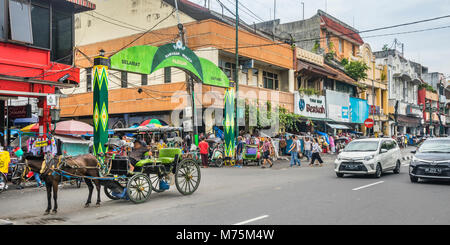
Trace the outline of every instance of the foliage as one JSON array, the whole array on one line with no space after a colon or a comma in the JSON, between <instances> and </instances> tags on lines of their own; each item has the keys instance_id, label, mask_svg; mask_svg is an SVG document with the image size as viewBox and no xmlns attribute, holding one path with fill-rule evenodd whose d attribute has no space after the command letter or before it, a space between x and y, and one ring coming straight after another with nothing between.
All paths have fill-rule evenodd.
<instances>
[{"instance_id":1,"label":"foliage","mask_svg":"<svg viewBox=\"0 0 450 245\"><path fill-rule=\"evenodd\" d=\"M436 93L436 91L431 85L424 83L423 83L419 85L419 89L425 89L430 92Z\"/></svg>"},{"instance_id":2,"label":"foliage","mask_svg":"<svg viewBox=\"0 0 450 245\"><path fill-rule=\"evenodd\" d=\"M300 94L313 95L320 95L320 91L318 91L313 88L301 88L298 90Z\"/></svg>"},{"instance_id":3,"label":"foliage","mask_svg":"<svg viewBox=\"0 0 450 245\"><path fill-rule=\"evenodd\" d=\"M368 78L367 73L366 73L369 68L364 62L360 61L350 61L349 63L344 66L345 72L352 78L357 81L364 80Z\"/></svg>"},{"instance_id":4,"label":"foliage","mask_svg":"<svg viewBox=\"0 0 450 245\"><path fill-rule=\"evenodd\" d=\"M350 61L346 58L343 58L340 63L341 63L342 66L346 66L349 62Z\"/></svg>"},{"instance_id":5,"label":"foliage","mask_svg":"<svg viewBox=\"0 0 450 245\"><path fill-rule=\"evenodd\" d=\"M317 54L320 48L320 44L319 41L316 40L316 41L312 50L312 52L313 52Z\"/></svg>"},{"instance_id":6,"label":"foliage","mask_svg":"<svg viewBox=\"0 0 450 245\"><path fill-rule=\"evenodd\" d=\"M329 42L328 47L328 53L325 54L325 59L329 61L333 60L336 56L336 52L334 50L334 44L331 42Z\"/></svg>"},{"instance_id":7,"label":"foliage","mask_svg":"<svg viewBox=\"0 0 450 245\"><path fill-rule=\"evenodd\" d=\"M384 44L382 50L383 51L388 51L389 49L389 48L388 44Z\"/></svg>"},{"instance_id":8,"label":"foliage","mask_svg":"<svg viewBox=\"0 0 450 245\"><path fill-rule=\"evenodd\" d=\"M286 132L287 131L294 132L298 132L299 130L297 123L301 120L299 120L302 116L293 113L289 113L286 108L279 106L279 121L280 127L284 128Z\"/></svg>"},{"instance_id":9,"label":"foliage","mask_svg":"<svg viewBox=\"0 0 450 245\"><path fill-rule=\"evenodd\" d=\"M380 76L381 81L386 81L387 80L387 76L384 70L381 74L381 78Z\"/></svg>"}]
</instances>

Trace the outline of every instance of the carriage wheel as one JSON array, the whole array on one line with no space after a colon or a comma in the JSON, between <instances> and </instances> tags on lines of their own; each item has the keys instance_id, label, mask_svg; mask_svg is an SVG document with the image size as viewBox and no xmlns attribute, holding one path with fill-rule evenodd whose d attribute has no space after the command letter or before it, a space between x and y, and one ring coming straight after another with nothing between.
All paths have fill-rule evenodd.
<instances>
[{"instance_id":1,"label":"carriage wheel","mask_svg":"<svg viewBox=\"0 0 450 245\"><path fill-rule=\"evenodd\" d=\"M224 155L222 151L218 151L220 152L220 156L219 154L218 158L215 159L215 166L219 168L223 167L224 162L223 155Z\"/></svg>"},{"instance_id":2,"label":"carriage wheel","mask_svg":"<svg viewBox=\"0 0 450 245\"><path fill-rule=\"evenodd\" d=\"M165 191L164 189L160 189L160 181L163 180L164 177L157 174L149 174L150 182L151 180L152 190L158 193L164 192Z\"/></svg>"},{"instance_id":3,"label":"carriage wheel","mask_svg":"<svg viewBox=\"0 0 450 245\"><path fill-rule=\"evenodd\" d=\"M7 180L6 176L2 173L0 171L0 193L4 191L6 188Z\"/></svg>"},{"instance_id":4,"label":"carriage wheel","mask_svg":"<svg viewBox=\"0 0 450 245\"><path fill-rule=\"evenodd\" d=\"M175 181L176 186L179 192L184 195L189 195L196 191L200 183L201 177L200 168L198 164L194 161L190 159L182 160L178 165L176 170Z\"/></svg>"},{"instance_id":5,"label":"carriage wheel","mask_svg":"<svg viewBox=\"0 0 450 245\"><path fill-rule=\"evenodd\" d=\"M141 203L146 201L149 199L152 189L150 178L147 175L143 174L136 174L131 177L128 181L127 186L127 193L128 197L132 202L137 203Z\"/></svg>"},{"instance_id":6,"label":"carriage wheel","mask_svg":"<svg viewBox=\"0 0 450 245\"><path fill-rule=\"evenodd\" d=\"M121 199L117 197L112 194L112 190L105 186L104 187L104 192L106 196L112 200L118 200Z\"/></svg>"}]
</instances>

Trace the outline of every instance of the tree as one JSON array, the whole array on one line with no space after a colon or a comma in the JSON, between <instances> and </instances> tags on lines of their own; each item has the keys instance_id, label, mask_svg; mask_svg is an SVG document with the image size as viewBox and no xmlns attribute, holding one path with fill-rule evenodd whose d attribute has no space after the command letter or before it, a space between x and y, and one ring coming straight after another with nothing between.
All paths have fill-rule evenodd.
<instances>
[{"instance_id":1,"label":"tree","mask_svg":"<svg viewBox=\"0 0 450 245\"><path fill-rule=\"evenodd\" d=\"M344 68L347 74L352 78L357 81L364 80L368 78L367 73L366 73L369 68L364 62L360 61L351 61L344 65Z\"/></svg>"}]
</instances>

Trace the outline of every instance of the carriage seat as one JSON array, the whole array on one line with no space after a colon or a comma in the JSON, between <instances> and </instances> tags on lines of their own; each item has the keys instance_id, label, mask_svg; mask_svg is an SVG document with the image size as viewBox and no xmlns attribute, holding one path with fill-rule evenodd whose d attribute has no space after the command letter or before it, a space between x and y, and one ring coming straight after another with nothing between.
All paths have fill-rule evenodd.
<instances>
[{"instance_id":1,"label":"carriage seat","mask_svg":"<svg viewBox=\"0 0 450 245\"><path fill-rule=\"evenodd\" d=\"M156 159L159 161L163 164L169 164L179 160L180 158L181 160L182 150L178 148L164 148L159 150L159 157Z\"/></svg>"}]
</instances>

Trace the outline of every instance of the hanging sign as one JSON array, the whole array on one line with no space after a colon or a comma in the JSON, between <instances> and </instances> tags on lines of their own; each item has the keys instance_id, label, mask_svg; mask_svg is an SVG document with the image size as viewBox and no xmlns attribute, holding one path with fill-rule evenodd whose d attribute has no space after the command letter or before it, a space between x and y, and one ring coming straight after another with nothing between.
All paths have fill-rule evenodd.
<instances>
[{"instance_id":1,"label":"hanging sign","mask_svg":"<svg viewBox=\"0 0 450 245\"><path fill-rule=\"evenodd\" d=\"M119 52L111 57L111 69L120 70L143 74L150 74L158 70L168 67L176 67L188 72L195 76L205 84L220 87L229 87L229 80L223 71L212 62L206 59L199 57L191 50L178 41L177 43L170 43L159 47L155 47L146 45L136 46L125 49Z\"/></svg>"}]
</instances>

